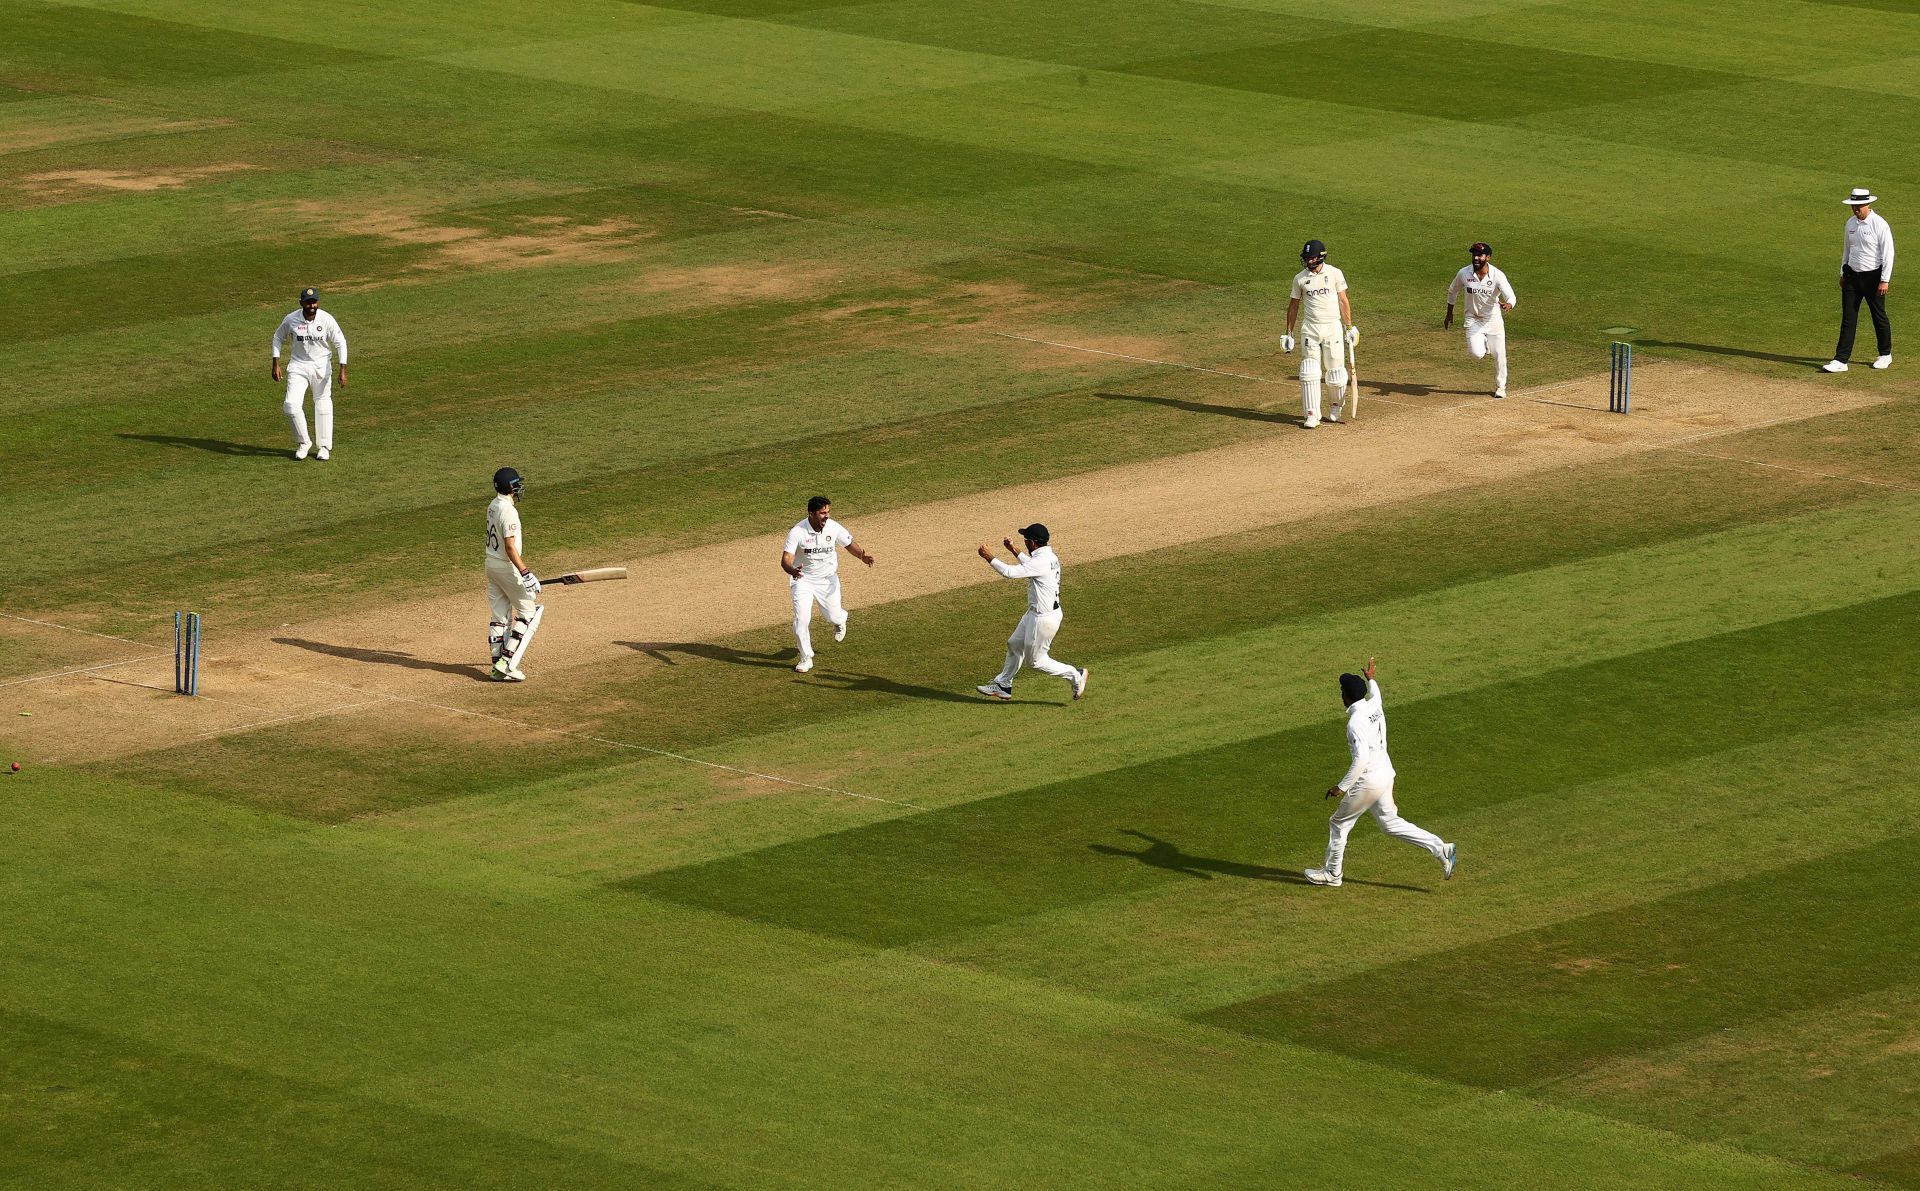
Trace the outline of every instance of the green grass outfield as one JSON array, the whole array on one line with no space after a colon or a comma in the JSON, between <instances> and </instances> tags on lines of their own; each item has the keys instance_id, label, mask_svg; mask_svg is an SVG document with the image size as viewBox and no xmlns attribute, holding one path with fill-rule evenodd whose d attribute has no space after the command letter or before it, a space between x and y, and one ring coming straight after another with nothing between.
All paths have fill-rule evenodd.
<instances>
[{"instance_id":1,"label":"green grass outfield","mask_svg":"<svg viewBox=\"0 0 1920 1191\"><path fill-rule=\"evenodd\" d=\"M1920 7L1905 3L1160 0L370 1L307 12L234 0L11 1L0 12L0 441L8 510L0 631L0 793L0 1183L60 1186L1233 1186L1920 1187L1920 678L1920 384L1902 347L1892 371L1815 377L1831 346L1841 195L1870 184L1903 239L1920 186ZM486 475L509 461L533 478L525 518L542 571L779 533L823 490L855 531L875 512L1299 431L1253 410L1287 391L1110 357L1057 359L989 332L1142 345L1139 353L1271 377L1285 284L1309 235L1350 275L1365 378L1419 407L1486 387L1438 316L1468 241L1489 239L1522 296L1510 330L1516 390L1593 374L1616 337L1661 360L1884 398L1873 407L1560 470L1169 548L1146 508L1136 554L1068 565L1063 658L1093 667L1087 701L1035 680L1007 707L975 700L1020 602L1006 583L866 607L809 678L791 675L780 625L689 643L647 638L641 573L630 656L486 694L563 737L388 705L59 766L36 760L50 674L166 645L168 611L196 607L219 640L470 586ZM1332 676L1380 655L1405 815L1461 844L1458 877L1359 824L1338 892L1299 882L1324 847L1324 789L1346 763ZM320 285L355 347L332 463L291 464L266 339L302 284ZM680 758L795 778L860 797L723 775ZM1912 322L1901 273L1890 302L1902 344Z\"/></svg>"}]
</instances>

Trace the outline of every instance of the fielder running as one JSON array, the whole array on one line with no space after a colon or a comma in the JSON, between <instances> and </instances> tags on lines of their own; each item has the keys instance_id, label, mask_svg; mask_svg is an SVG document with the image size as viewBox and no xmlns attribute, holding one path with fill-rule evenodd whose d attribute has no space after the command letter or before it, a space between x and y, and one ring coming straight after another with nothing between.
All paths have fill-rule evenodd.
<instances>
[{"instance_id":1,"label":"fielder running","mask_svg":"<svg viewBox=\"0 0 1920 1191\"><path fill-rule=\"evenodd\" d=\"M517 503L525 482L513 467L503 467L495 472L492 483L497 494L487 509L486 571L488 596L492 617L487 638L492 658L491 677L497 681L519 682L526 678L519 665L542 618L544 606L533 602L542 586L524 559L524 538Z\"/></svg>"},{"instance_id":2,"label":"fielder running","mask_svg":"<svg viewBox=\"0 0 1920 1191\"><path fill-rule=\"evenodd\" d=\"M1342 799L1330 820L1329 839L1324 867L1304 870L1305 877L1316 885L1341 886L1344 848L1352 826L1362 814L1370 811L1386 834L1428 851L1443 864L1443 879L1450 879L1455 867L1457 846L1399 817L1392 795L1395 775L1387 750L1385 718L1380 688L1374 680L1375 662L1370 657L1364 676L1345 673L1338 678L1342 697L1347 709L1347 738L1353 762L1344 777L1325 794Z\"/></svg>"},{"instance_id":3,"label":"fielder running","mask_svg":"<svg viewBox=\"0 0 1920 1191\"><path fill-rule=\"evenodd\" d=\"M290 337L293 342L292 355L285 372L286 393L283 407L295 440L294 460L304 460L315 447L315 438L308 435L304 398L310 389L313 395L314 427L317 437L317 460L328 461L333 444L332 358L337 356L340 387L347 387L348 343L334 316L320 309L318 291L310 287L299 292L299 308L282 319L272 338L270 374L275 383L281 380L281 348Z\"/></svg>"},{"instance_id":4,"label":"fielder running","mask_svg":"<svg viewBox=\"0 0 1920 1191\"><path fill-rule=\"evenodd\" d=\"M1012 565L998 560L983 542L976 551L1000 577L1028 579L1028 608L1009 639L1003 669L995 679L974 689L990 698L1005 701L1012 699L1014 678L1023 665L1069 682L1073 700L1084 696L1088 676L1086 668L1076 668L1050 658L1048 650L1063 621L1059 597L1061 562L1048 544L1051 535L1044 525L1035 523L1018 531L1022 536L1025 549L1017 549L1010 538L1003 538L1003 545L1015 560Z\"/></svg>"},{"instance_id":5,"label":"fielder running","mask_svg":"<svg viewBox=\"0 0 1920 1191\"><path fill-rule=\"evenodd\" d=\"M1325 420L1338 424L1344 409L1347 381L1344 347L1357 343L1358 329L1353 325L1346 280L1341 269L1326 264L1326 246L1319 240L1308 240L1300 253L1304 267L1293 279L1286 315L1286 332L1282 337L1282 351L1293 352L1295 319L1305 311L1300 323L1301 364L1299 372L1306 429L1321 425L1321 388L1323 376L1335 395L1333 407Z\"/></svg>"},{"instance_id":6,"label":"fielder running","mask_svg":"<svg viewBox=\"0 0 1920 1191\"><path fill-rule=\"evenodd\" d=\"M816 603L821 607L834 630L833 640L844 641L849 617L842 604L838 567L838 549L843 548L870 568L875 562L875 556L858 545L845 527L831 518L831 501L823 495L809 499L807 517L795 525L786 537L780 564L789 577L794 613L793 627L800 657L794 667L796 673L807 674L813 667L815 657L810 634L810 623Z\"/></svg>"},{"instance_id":7,"label":"fielder running","mask_svg":"<svg viewBox=\"0 0 1920 1191\"><path fill-rule=\"evenodd\" d=\"M1469 355L1477 361L1490 353L1494 356L1496 373L1492 397L1505 398L1508 372L1503 313L1517 306L1517 298L1506 275L1491 264L1491 247L1483 241L1470 245L1471 264L1458 270L1449 287L1443 329L1451 329L1456 299L1464 292L1466 301L1465 332Z\"/></svg>"}]
</instances>

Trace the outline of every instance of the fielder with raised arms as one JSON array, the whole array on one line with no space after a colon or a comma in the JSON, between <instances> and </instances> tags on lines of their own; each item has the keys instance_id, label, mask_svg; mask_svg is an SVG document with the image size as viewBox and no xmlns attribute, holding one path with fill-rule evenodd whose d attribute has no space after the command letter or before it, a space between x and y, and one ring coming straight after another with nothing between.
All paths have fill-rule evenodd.
<instances>
[{"instance_id":1,"label":"fielder with raised arms","mask_svg":"<svg viewBox=\"0 0 1920 1191\"><path fill-rule=\"evenodd\" d=\"M833 640L844 641L849 617L843 606L838 571L838 551L842 548L871 568L876 557L855 542L849 530L831 518L831 500L823 495L810 498L807 516L789 531L782 551L781 566L789 577L794 614L793 627L799 654L794 670L802 675L812 670L815 656L810 636L810 622L816 603L822 608L834 630Z\"/></svg>"},{"instance_id":2,"label":"fielder with raised arms","mask_svg":"<svg viewBox=\"0 0 1920 1191\"><path fill-rule=\"evenodd\" d=\"M1396 774L1387 751L1386 729L1381 690L1374 679L1375 661L1370 657L1363 676L1347 673L1339 676L1340 693L1347 710L1346 733L1352 759L1348 772L1324 796L1341 799L1330 821L1328 846L1323 867L1304 870L1304 876L1315 885L1341 886L1344 848L1352 826L1363 813L1371 812L1387 835L1426 850L1443 864L1443 879L1450 879L1455 869L1456 846L1400 817L1392 795Z\"/></svg>"},{"instance_id":3,"label":"fielder with raised arms","mask_svg":"<svg viewBox=\"0 0 1920 1191\"><path fill-rule=\"evenodd\" d=\"M319 291L309 286L298 294L299 308L282 319L272 338L270 376L276 383L282 379L281 360L282 348L290 339L293 344L291 358L285 371L286 389L283 407L295 440L294 460L305 460L315 445L315 437L309 435L305 411L306 393L312 392L318 461L328 461L333 444L332 361L337 356L340 387L347 387L348 342L333 315L319 308Z\"/></svg>"},{"instance_id":4,"label":"fielder with raised arms","mask_svg":"<svg viewBox=\"0 0 1920 1191\"><path fill-rule=\"evenodd\" d=\"M1315 428L1321 424L1321 389L1323 377L1335 394L1335 402L1326 420L1338 424L1344 408L1347 379L1344 347L1358 342L1358 329L1353 326L1346 279L1339 268L1326 264L1327 247L1317 239L1306 241L1300 256L1304 267L1293 279L1286 315L1286 331L1282 337L1282 351L1291 352L1296 344L1292 333L1299 317L1301 357L1300 376L1305 428Z\"/></svg>"},{"instance_id":5,"label":"fielder with raised arms","mask_svg":"<svg viewBox=\"0 0 1920 1191\"><path fill-rule=\"evenodd\" d=\"M1048 544L1051 536L1046 526L1035 523L1018 531L1023 537L1024 549L1016 548L1010 538L1003 538L1003 545L1014 558L1012 565L997 559L983 542L976 551L999 576L1028 580L1028 608L1008 640L1004 668L993 681L975 687L979 693L1001 701L1012 700L1014 678L1023 665L1069 682L1073 700L1085 695L1088 671L1053 660L1048 652L1062 622L1060 598L1061 561Z\"/></svg>"},{"instance_id":6,"label":"fielder with raised arms","mask_svg":"<svg viewBox=\"0 0 1920 1191\"><path fill-rule=\"evenodd\" d=\"M1468 352L1473 359L1482 359L1490 353L1494 356L1496 373L1492 397L1505 398L1508 378L1508 360L1505 341L1503 313L1517 306L1517 298L1505 274L1491 263L1491 247L1483 241L1470 245L1470 264L1460 269L1449 285L1443 329L1449 329L1453 322L1456 299L1464 293L1466 301L1465 330Z\"/></svg>"},{"instance_id":7,"label":"fielder with raised arms","mask_svg":"<svg viewBox=\"0 0 1920 1191\"><path fill-rule=\"evenodd\" d=\"M493 486L497 495L488 506L486 552L487 593L492 615L488 636L492 660L491 677L499 681L520 682L526 678L518 667L543 616L544 606L533 602L542 586L524 559L524 540L517 502L523 491L524 481L513 467L502 467L493 474Z\"/></svg>"}]
</instances>

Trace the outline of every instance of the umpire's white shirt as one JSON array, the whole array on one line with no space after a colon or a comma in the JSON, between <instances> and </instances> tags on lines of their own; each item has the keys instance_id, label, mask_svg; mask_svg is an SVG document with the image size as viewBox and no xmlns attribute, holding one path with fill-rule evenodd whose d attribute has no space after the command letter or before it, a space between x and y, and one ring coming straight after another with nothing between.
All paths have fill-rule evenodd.
<instances>
[{"instance_id":1,"label":"umpire's white shirt","mask_svg":"<svg viewBox=\"0 0 1920 1191\"><path fill-rule=\"evenodd\" d=\"M1391 785L1395 775L1388 753L1383 701L1378 683L1369 678L1367 696L1351 705L1347 711L1347 738L1352 759L1349 770L1337 784L1344 794L1362 783L1374 785Z\"/></svg>"},{"instance_id":2,"label":"umpire's white shirt","mask_svg":"<svg viewBox=\"0 0 1920 1191\"><path fill-rule=\"evenodd\" d=\"M1847 219L1843 247L1843 266L1855 272L1879 272L1881 282L1890 282L1894 259L1894 244L1890 226L1877 212L1869 212L1866 221L1852 215Z\"/></svg>"},{"instance_id":3,"label":"umpire's white shirt","mask_svg":"<svg viewBox=\"0 0 1920 1191\"><path fill-rule=\"evenodd\" d=\"M803 519L792 528L786 538L785 551L792 554L806 579L825 579L836 575L839 563L838 550L854 541L850 532L830 516L820 530L814 530L809 519Z\"/></svg>"},{"instance_id":4,"label":"umpire's white shirt","mask_svg":"<svg viewBox=\"0 0 1920 1191\"><path fill-rule=\"evenodd\" d=\"M1006 563L997 558L990 559L990 566L1001 576L1011 578L1026 578L1028 582L1028 609L1037 613L1053 612L1058 607L1061 573L1061 563L1050 547L1042 545L1030 553L1019 553L1017 565Z\"/></svg>"},{"instance_id":5,"label":"umpire's white shirt","mask_svg":"<svg viewBox=\"0 0 1920 1191\"><path fill-rule=\"evenodd\" d=\"M283 345L290 339L293 344L290 363L298 365L316 365L323 370L329 367L331 355L336 355L341 365L346 365L348 356L347 341L336 320L324 310L318 310L313 319L307 320L302 310L296 309L282 320L272 338L272 356L276 359L281 357Z\"/></svg>"},{"instance_id":6,"label":"umpire's white shirt","mask_svg":"<svg viewBox=\"0 0 1920 1191\"><path fill-rule=\"evenodd\" d=\"M1459 269L1448 289L1447 302L1452 306L1463 294L1465 299L1464 310L1466 333L1471 334L1486 330L1504 330L1501 302L1517 307L1517 298L1505 274L1497 267L1489 265L1486 278L1479 277L1470 264Z\"/></svg>"}]
</instances>

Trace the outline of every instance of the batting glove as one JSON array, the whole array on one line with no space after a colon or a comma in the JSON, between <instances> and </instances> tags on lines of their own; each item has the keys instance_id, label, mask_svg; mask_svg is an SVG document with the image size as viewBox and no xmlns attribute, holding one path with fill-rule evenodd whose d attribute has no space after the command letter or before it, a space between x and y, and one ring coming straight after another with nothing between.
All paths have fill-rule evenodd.
<instances>
[{"instance_id":1,"label":"batting glove","mask_svg":"<svg viewBox=\"0 0 1920 1191\"><path fill-rule=\"evenodd\" d=\"M1359 333L1357 326L1349 325L1346 330L1345 335L1346 343L1350 346L1357 344Z\"/></svg>"},{"instance_id":2,"label":"batting glove","mask_svg":"<svg viewBox=\"0 0 1920 1191\"><path fill-rule=\"evenodd\" d=\"M1295 338L1290 334L1283 334L1280 341L1283 353L1292 353L1295 349Z\"/></svg>"},{"instance_id":3,"label":"batting glove","mask_svg":"<svg viewBox=\"0 0 1920 1191\"><path fill-rule=\"evenodd\" d=\"M520 585L528 596L537 596L541 590L541 582L530 569L519 574Z\"/></svg>"}]
</instances>

